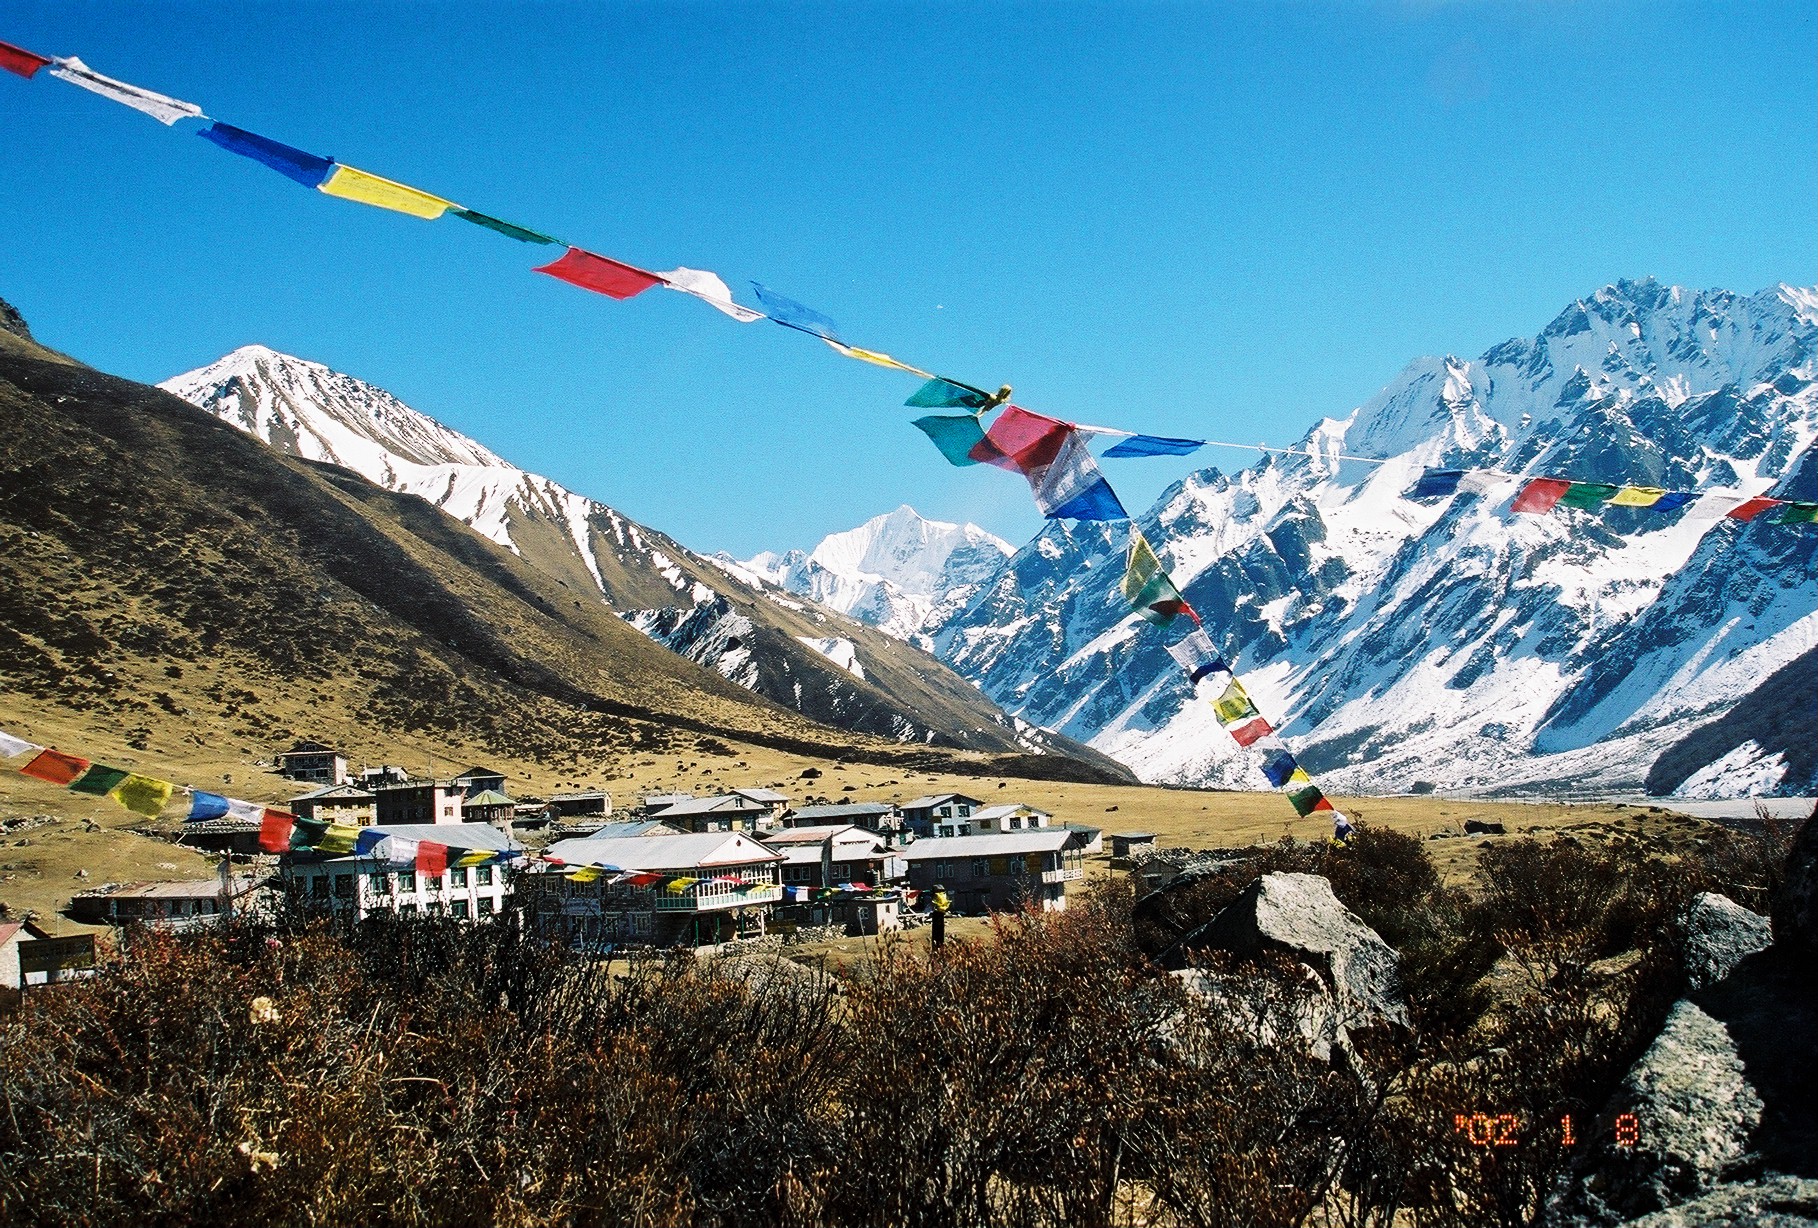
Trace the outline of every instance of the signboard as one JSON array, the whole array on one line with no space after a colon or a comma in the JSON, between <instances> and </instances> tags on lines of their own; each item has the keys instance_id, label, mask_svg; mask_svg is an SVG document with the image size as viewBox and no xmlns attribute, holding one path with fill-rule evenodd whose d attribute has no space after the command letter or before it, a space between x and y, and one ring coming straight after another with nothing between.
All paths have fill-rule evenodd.
<instances>
[{"instance_id":1,"label":"signboard","mask_svg":"<svg viewBox=\"0 0 1818 1228\"><path fill-rule=\"evenodd\" d=\"M62 970L92 967L95 961L95 940L92 934L84 935L24 940L19 943L20 968L23 974L38 973L53 974Z\"/></svg>"}]
</instances>

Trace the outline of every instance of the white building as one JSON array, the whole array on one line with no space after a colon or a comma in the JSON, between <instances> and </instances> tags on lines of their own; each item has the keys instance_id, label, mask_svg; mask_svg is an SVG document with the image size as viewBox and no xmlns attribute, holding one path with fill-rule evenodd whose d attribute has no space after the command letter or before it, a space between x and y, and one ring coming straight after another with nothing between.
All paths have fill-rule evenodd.
<instances>
[{"instance_id":1,"label":"white building","mask_svg":"<svg viewBox=\"0 0 1818 1228\"><path fill-rule=\"evenodd\" d=\"M400 916L447 916L464 920L485 920L502 912L515 868L511 862L465 867L454 865L459 855L454 849L496 852L519 850L521 846L497 829L485 824L404 824L366 829L415 841L449 844L448 867L440 874L421 874L414 869L391 869L380 858L293 853L285 856L279 872L290 902L307 910L329 912L359 920L382 913Z\"/></svg>"},{"instance_id":2,"label":"white building","mask_svg":"<svg viewBox=\"0 0 1818 1228\"><path fill-rule=\"evenodd\" d=\"M768 909L783 898L777 874L784 857L740 832L705 833L562 840L551 845L543 856L568 867L611 867L599 876L580 880L556 864L523 875L518 885L530 920L539 933L572 944L593 947L623 942L699 945L761 934ZM621 880L620 875L635 875L638 881Z\"/></svg>"}]
</instances>

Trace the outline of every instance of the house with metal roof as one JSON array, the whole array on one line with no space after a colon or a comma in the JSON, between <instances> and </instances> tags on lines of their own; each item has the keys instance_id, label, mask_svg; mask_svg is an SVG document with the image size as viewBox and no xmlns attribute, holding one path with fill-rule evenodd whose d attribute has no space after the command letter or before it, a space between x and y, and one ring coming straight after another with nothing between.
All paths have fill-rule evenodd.
<instances>
[{"instance_id":1,"label":"house with metal roof","mask_svg":"<svg viewBox=\"0 0 1818 1228\"><path fill-rule=\"evenodd\" d=\"M687 797L669 801L653 807L650 799L646 799L644 814L694 833L757 831L779 826L781 815L787 804L787 796L767 790L743 790L702 798Z\"/></svg>"},{"instance_id":2,"label":"house with metal roof","mask_svg":"<svg viewBox=\"0 0 1818 1228\"><path fill-rule=\"evenodd\" d=\"M1077 835L1066 828L1053 828L939 838L914 842L901 851L911 888L930 892L937 884L944 887L960 913L975 914L1033 906L1045 911L1064 911L1068 884L1083 880L1083 855Z\"/></svg>"},{"instance_id":3,"label":"house with metal roof","mask_svg":"<svg viewBox=\"0 0 1818 1228\"><path fill-rule=\"evenodd\" d=\"M795 827L765 833L759 837L765 845L782 853L784 857L780 870L783 885L814 888L860 883L878 886L888 877L887 866L891 856L883 836L855 824L836 824L811 827Z\"/></svg>"},{"instance_id":4,"label":"house with metal roof","mask_svg":"<svg viewBox=\"0 0 1818 1228\"><path fill-rule=\"evenodd\" d=\"M981 807L975 810L971 818L970 828L965 834L987 834L1047 828L1052 824L1053 815L1027 804L1009 803Z\"/></svg>"},{"instance_id":5,"label":"house with metal roof","mask_svg":"<svg viewBox=\"0 0 1818 1228\"><path fill-rule=\"evenodd\" d=\"M380 913L401 916L447 916L470 921L486 920L502 912L515 869L513 861L468 867L454 865L459 855L451 851L442 873L421 873L415 868L394 868L379 857L299 851L282 855L279 876L290 902L306 910L331 913L358 921ZM424 823L376 825L366 830L411 841L441 844L447 848L489 853L521 851L522 846L506 832L484 823Z\"/></svg>"},{"instance_id":6,"label":"house with metal roof","mask_svg":"<svg viewBox=\"0 0 1818 1228\"><path fill-rule=\"evenodd\" d=\"M376 821L376 795L372 792L355 785L343 783L325 786L290 799L288 805L292 813L304 818L325 822L361 826L369 825Z\"/></svg>"},{"instance_id":7,"label":"house with metal roof","mask_svg":"<svg viewBox=\"0 0 1818 1228\"><path fill-rule=\"evenodd\" d=\"M305 740L297 742L290 750L278 754L279 773L289 779L327 785L346 783L348 765L346 757L328 745L318 742Z\"/></svg>"},{"instance_id":8,"label":"house with metal roof","mask_svg":"<svg viewBox=\"0 0 1818 1228\"><path fill-rule=\"evenodd\" d=\"M919 836L964 836L974 811L984 805L980 800L966 795L948 793L919 797L902 805L901 810L904 827Z\"/></svg>"},{"instance_id":9,"label":"house with metal roof","mask_svg":"<svg viewBox=\"0 0 1818 1228\"><path fill-rule=\"evenodd\" d=\"M895 831L902 827L902 818L899 808L891 803L849 803L798 807L784 816L784 827L815 826L830 824L851 824L877 832Z\"/></svg>"},{"instance_id":10,"label":"house with metal roof","mask_svg":"<svg viewBox=\"0 0 1818 1228\"><path fill-rule=\"evenodd\" d=\"M519 888L530 924L545 937L589 950L621 944L700 945L762 935L766 913L783 897L777 872L785 857L742 832L716 832L561 840L544 850L545 864L520 877Z\"/></svg>"},{"instance_id":11,"label":"house with metal roof","mask_svg":"<svg viewBox=\"0 0 1818 1228\"><path fill-rule=\"evenodd\" d=\"M122 925L135 922L162 928L182 928L209 923L235 910L250 906L252 894L267 880L265 875L233 875L225 882L218 878L154 882L110 883L76 894L70 901L67 912L71 919L84 923Z\"/></svg>"}]
</instances>

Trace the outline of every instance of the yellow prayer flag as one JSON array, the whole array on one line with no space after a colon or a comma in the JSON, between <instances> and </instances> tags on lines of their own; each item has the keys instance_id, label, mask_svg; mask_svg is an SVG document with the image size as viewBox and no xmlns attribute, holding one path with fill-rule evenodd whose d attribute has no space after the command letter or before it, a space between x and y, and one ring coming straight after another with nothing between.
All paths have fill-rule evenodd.
<instances>
[{"instance_id":1,"label":"yellow prayer flag","mask_svg":"<svg viewBox=\"0 0 1818 1228\"><path fill-rule=\"evenodd\" d=\"M571 882L580 883L588 883L598 881L602 875L601 867L591 866L571 871L567 876Z\"/></svg>"},{"instance_id":2,"label":"yellow prayer flag","mask_svg":"<svg viewBox=\"0 0 1818 1228\"><path fill-rule=\"evenodd\" d=\"M929 379L935 378L928 373L895 359L886 354L851 346L823 337L824 341L842 355L886 368L899 370Z\"/></svg>"},{"instance_id":3,"label":"yellow prayer flag","mask_svg":"<svg viewBox=\"0 0 1818 1228\"><path fill-rule=\"evenodd\" d=\"M110 791L108 796L127 809L153 819L158 818L175 789L172 783L136 774L129 774Z\"/></svg>"},{"instance_id":4,"label":"yellow prayer flag","mask_svg":"<svg viewBox=\"0 0 1818 1228\"><path fill-rule=\"evenodd\" d=\"M1616 505L1642 507L1651 506L1660 500L1667 492L1662 488L1638 486L1624 486L1607 501L1611 504Z\"/></svg>"},{"instance_id":5,"label":"yellow prayer flag","mask_svg":"<svg viewBox=\"0 0 1818 1228\"><path fill-rule=\"evenodd\" d=\"M430 220L439 219L447 208L457 207L454 203L421 191L345 165L338 165L328 179L319 185L319 190L325 193Z\"/></svg>"},{"instance_id":6,"label":"yellow prayer flag","mask_svg":"<svg viewBox=\"0 0 1818 1228\"><path fill-rule=\"evenodd\" d=\"M1312 783L1311 778L1305 769L1297 766L1288 778L1283 787L1289 789L1298 785L1307 785Z\"/></svg>"}]
</instances>

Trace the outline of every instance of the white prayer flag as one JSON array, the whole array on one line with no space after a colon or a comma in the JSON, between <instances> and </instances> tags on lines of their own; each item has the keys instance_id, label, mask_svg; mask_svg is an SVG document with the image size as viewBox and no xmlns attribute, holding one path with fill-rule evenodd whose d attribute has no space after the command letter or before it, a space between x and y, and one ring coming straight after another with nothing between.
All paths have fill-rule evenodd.
<instances>
[{"instance_id":1,"label":"white prayer flag","mask_svg":"<svg viewBox=\"0 0 1818 1228\"><path fill-rule=\"evenodd\" d=\"M262 821L266 808L263 804L255 803L229 798L227 801L229 818L245 820L255 820Z\"/></svg>"},{"instance_id":2,"label":"white prayer flag","mask_svg":"<svg viewBox=\"0 0 1818 1228\"><path fill-rule=\"evenodd\" d=\"M28 741L0 731L0 759L6 759L18 756L30 751L42 750L40 746Z\"/></svg>"},{"instance_id":3,"label":"white prayer flag","mask_svg":"<svg viewBox=\"0 0 1818 1228\"><path fill-rule=\"evenodd\" d=\"M1204 628L1197 628L1183 641L1166 646L1169 653L1189 676L1190 681L1196 683L1208 674L1217 671L1225 671L1226 667Z\"/></svg>"},{"instance_id":4,"label":"white prayer flag","mask_svg":"<svg viewBox=\"0 0 1818 1228\"><path fill-rule=\"evenodd\" d=\"M1718 519L1723 517L1746 501L1747 496L1731 493L1706 493L1685 508L1684 516L1688 519Z\"/></svg>"},{"instance_id":5,"label":"white prayer flag","mask_svg":"<svg viewBox=\"0 0 1818 1228\"><path fill-rule=\"evenodd\" d=\"M202 110L196 105L143 89L93 72L78 57L60 58L50 70L52 75L149 115L167 125L173 125L182 118L204 118Z\"/></svg>"},{"instance_id":6,"label":"white prayer flag","mask_svg":"<svg viewBox=\"0 0 1818 1228\"><path fill-rule=\"evenodd\" d=\"M765 318L762 313L740 305L733 301L729 288L722 279L712 272L681 267L657 275L666 286L694 296L740 322L752 322Z\"/></svg>"}]
</instances>

